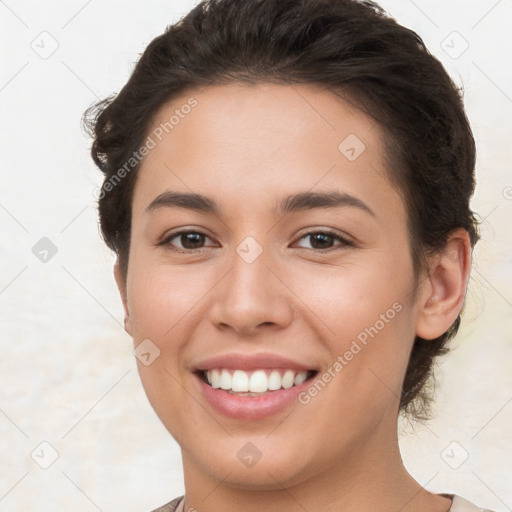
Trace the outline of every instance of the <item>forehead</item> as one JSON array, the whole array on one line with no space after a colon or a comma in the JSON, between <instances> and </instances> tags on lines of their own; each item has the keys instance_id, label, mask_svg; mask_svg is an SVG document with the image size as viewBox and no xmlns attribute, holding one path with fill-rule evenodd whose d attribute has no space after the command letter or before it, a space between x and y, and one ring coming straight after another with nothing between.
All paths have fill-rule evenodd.
<instances>
[{"instance_id":1,"label":"forehead","mask_svg":"<svg viewBox=\"0 0 512 512\"><path fill-rule=\"evenodd\" d=\"M317 86L304 84L282 85L264 83L255 85L233 84L192 89L162 106L155 116L147 133L155 144L140 167L133 202L133 212L140 213L158 195L166 189L178 190L217 196L228 205L237 201L238 206L265 205L272 209L271 197L283 196L295 190L336 190L366 197L368 201L381 203L387 199L392 203L402 202L388 181L384 166L381 128L373 119L332 93ZM396 209L399 204L386 205Z\"/></svg>"}]
</instances>

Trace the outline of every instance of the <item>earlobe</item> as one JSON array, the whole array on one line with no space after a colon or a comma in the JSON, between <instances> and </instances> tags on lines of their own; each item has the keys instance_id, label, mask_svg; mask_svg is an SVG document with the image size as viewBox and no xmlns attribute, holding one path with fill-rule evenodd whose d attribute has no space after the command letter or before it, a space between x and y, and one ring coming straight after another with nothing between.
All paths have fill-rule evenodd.
<instances>
[{"instance_id":1,"label":"earlobe","mask_svg":"<svg viewBox=\"0 0 512 512\"><path fill-rule=\"evenodd\" d=\"M123 305L125 315L124 320L124 327L126 332L132 336L132 328L127 298L127 291L126 280L122 274L118 260L115 261L114 268L114 275Z\"/></svg>"},{"instance_id":2,"label":"earlobe","mask_svg":"<svg viewBox=\"0 0 512 512\"><path fill-rule=\"evenodd\" d=\"M422 288L423 292L419 296L419 313L417 318L416 335L425 339L434 339L445 333L455 321L463 306L471 264L471 246L468 233L464 229L460 228L451 233L443 250L439 253L432 257L430 271Z\"/></svg>"}]
</instances>

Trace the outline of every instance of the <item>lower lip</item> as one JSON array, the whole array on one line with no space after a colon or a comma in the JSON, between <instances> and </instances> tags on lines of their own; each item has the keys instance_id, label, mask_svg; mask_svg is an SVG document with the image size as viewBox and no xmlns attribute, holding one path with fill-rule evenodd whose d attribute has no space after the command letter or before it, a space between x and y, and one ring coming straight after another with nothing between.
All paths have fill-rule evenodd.
<instances>
[{"instance_id":1,"label":"lower lip","mask_svg":"<svg viewBox=\"0 0 512 512\"><path fill-rule=\"evenodd\" d=\"M208 402L215 410L224 415L236 419L249 420L262 419L281 412L294 403L299 405L297 396L310 385L310 379L299 385L286 389L268 392L259 396L242 396L229 393L221 389L214 388L205 383L199 375L194 374L199 383L203 395Z\"/></svg>"}]
</instances>

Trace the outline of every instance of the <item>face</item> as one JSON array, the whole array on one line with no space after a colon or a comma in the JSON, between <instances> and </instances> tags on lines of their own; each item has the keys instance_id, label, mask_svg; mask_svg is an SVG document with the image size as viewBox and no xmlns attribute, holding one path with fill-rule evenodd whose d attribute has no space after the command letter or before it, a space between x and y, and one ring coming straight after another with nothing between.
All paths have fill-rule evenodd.
<instances>
[{"instance_id":1,"label":"face","mask_svg":"<svg viewBox=\"0 0 512 512\"><path fill-rule=\"evenodd\" d=\"M231 85L195 89L162 107L148 133L155 144L139 170L133 198L131 243L126 287L117 270L116 276L125 300L125 326L143 355L137 362L143 386L157 415L182 448L184 469L214 480L222 479L244 488L274 489L277 483L297 483L324 473L367 463L382 453L394 438L401 387L419 316L413 294L415 284L403 201L387 179L380 126L330 92L308 85Z\"/></svg>"}]
</instances>

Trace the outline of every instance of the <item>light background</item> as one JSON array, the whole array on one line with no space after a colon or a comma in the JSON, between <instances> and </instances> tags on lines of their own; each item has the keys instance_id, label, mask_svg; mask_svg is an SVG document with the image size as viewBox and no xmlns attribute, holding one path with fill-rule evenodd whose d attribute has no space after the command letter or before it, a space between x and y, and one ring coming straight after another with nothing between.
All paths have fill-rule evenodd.
<instances>
[{"instance_id":1,"label":"light background","mask_svg":"<svg viewBox=\"0 0 512 512\"><path fill-rule=\"evenodd\" d=\"M81 132L80 117L89 104L122 88L145 45L194 6L194 1L159 1L81 0L50 2L0 0L0 31L2 42L0 77L1 127L0 236L0 443L0 510L7 512L25 510L148 511L183 493L180 451L147 402L136 369L131 338L124 332L122 307L112 275L113 257L99 238L93 191L100 183L100 175L88 157L89 141ZM478 146L477 191L472 206L482 217L482 238L477 247L465 318L453 352L439 366L436 418L426 425L417 425L400 439L405 464L416 479L433 492L454 492L499 512L512 510L512 348L511 319L512 308L511 236L512 192L511 155L512 79L512 0L506 0L385 0L380 3L402 24L418 32L456 81L464 85L466 106ZM49 237L58 252L44 263L31 250L42 237ZM60 456L47 470L37 465L50 463L54 449ZM55 43L59 47L48 57Z\"/></svg>"}]
</instances>

